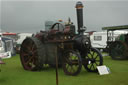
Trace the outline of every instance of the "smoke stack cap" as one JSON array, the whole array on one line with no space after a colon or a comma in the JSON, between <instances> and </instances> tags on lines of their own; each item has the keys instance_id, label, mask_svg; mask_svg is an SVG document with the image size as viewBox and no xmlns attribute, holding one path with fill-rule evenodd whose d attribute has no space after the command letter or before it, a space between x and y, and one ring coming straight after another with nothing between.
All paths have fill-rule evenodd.
<instances>
[{"instance_id":1,"label":"smoke stack cap","mask_svg":"<svg viewBox=\"0 0 128 85\"><path fill-rule=\"evenodd\" d=\"M81 1L78 1L76 4L76 8L78 9L82 9L83 7L83 5Z\"/></svg>"}]
</instances>

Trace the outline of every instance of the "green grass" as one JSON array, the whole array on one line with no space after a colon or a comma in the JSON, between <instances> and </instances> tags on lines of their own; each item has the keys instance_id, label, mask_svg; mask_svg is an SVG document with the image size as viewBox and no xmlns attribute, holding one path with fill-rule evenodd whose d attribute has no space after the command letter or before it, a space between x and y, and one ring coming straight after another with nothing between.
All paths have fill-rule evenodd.
<instances>
[{"instance_id":1,"label":"green grass","mask_svg":"<svg viewBox=\"0 0 128 85\"><path fill-rule=\"evenodd\" d=\"M59 69L59 85L128 85L128 60L124 61L119 61L113 60L108 56L109 57L104 57L104 65L108 66L110 68L111 72L111 74L105 75L100 76L98 73L92 73L88 72L83 68L81 72L78 76L69 76L65 75L62 69ZM35 72L25 71L22 66L20 62L19 56L18 55L8 59L4 60L5 63L6 61L6 65L1 65L0 68L2 71L0 73L0 85L56 85L55 69L51 68L47 68L44 70L39 72Z\"/></svg>"}]
</instances>

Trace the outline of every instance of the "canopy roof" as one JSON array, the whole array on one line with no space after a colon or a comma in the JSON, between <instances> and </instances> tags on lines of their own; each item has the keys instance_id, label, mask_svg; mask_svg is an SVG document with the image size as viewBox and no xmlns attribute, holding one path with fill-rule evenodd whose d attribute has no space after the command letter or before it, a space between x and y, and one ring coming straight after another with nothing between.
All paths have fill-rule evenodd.
<instances>
[{"instance_id":1,"label":"canopy roof","mask_svg":"<svg viewBox=\"0 0 128 85\"><path fill-rule=\"evenodd\" d=\"M128 29L128 25L124 25L120 26L113 26L107 27L103 27L102 30L121 30Z\"/></svg>"}]
</instances>

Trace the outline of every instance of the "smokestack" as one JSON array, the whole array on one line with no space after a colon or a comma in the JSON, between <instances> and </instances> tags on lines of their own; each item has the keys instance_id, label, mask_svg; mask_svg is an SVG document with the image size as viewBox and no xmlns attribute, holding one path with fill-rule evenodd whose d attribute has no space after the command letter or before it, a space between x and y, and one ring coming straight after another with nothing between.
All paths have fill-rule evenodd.
<instances>
[{"instance_id":1,"label":"smokestack","mask_svg":"<svg viewBox=\"0 0 128 85\"><path fill-rule=\"evenodd\" d=\"M84 34L83 33L85 30L83 26L83 6L82 2L78 1L76 4L77 19L78 29L78 33L80 34Z\"/></svg>"}]
</instances>

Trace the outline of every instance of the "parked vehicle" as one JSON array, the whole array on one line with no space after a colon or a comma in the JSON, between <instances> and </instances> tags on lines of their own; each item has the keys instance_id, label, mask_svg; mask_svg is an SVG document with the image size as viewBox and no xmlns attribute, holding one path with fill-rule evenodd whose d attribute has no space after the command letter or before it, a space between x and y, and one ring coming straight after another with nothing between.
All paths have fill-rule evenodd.
<instances>
[{"instance_id":1,"label":"parked vehicle","mask_svg":"<svg viewBox=\"0 0 128 85\"><path fill-rule=\"evenodd\" d=\"M102 51L106 51L107 43L107 31L103 31L101 32L93 32L90 36L91 43L92 47L94 47L100 49ZM127 34L128 32L128 31L124 30L115 30L113 34L113 41L115 41L115 40L119 35L123 34Z\"/></svg>"},{"instance_id":2,"label":"parked vehicle","mask_svg":"<svg viewBox=\"0 0 128 85\"><path fill-rule=\"evenodd\" d=\"M101 28L104 30L107 30L107 47L109 54L112 58L112 59L119 60L123 60L128 59L128 32L125 33L123 34L118 35L115 39L114 34L117 29L118 30L127 30L128 31L128 25L122 25L124 26L119 26L105 27Z\"/></svg>"}]
</instances>

